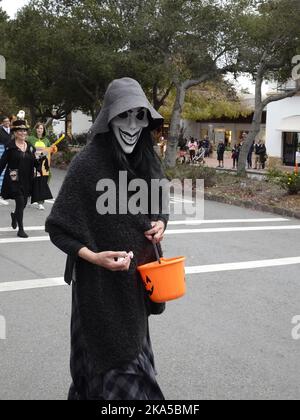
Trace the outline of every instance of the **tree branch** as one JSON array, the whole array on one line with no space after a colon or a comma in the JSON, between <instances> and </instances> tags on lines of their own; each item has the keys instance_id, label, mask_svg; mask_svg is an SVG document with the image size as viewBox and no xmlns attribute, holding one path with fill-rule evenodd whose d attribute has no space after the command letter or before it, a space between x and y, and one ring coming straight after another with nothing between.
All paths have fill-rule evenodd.
<instances>
[{"instance_id":1,"label":"tree branch","mask_svg":"<svg viewBox=\"0 0 300 420\"><path fill-rule=\"evenodd\" d=\"M186 90L194 86L196 86L202 83L211 79L212 75L207 73L197 79L193 79L187 80L183 83L183 88Z\"/></svg>"},{"instance_id":2,"label":"tree branch","mask_svg":"<svg viewBox=\"0 0 300 420\"><path fill-rule=\"evenodd\" d=\"M171 83L171 84L160 99L158 96L158 87L156 82L153 87L153 101L154 107L157 111L163 105L165 100L169 95L171 90L174 86L174 83Z\"/></svg>"},{"instance_id":3,"label":"tree branch","mask_svg":"<svg viewBox=\"0 0 300 420\"><path fill-rule=\"evenodd\" d=\"M274 95L273 95L265 99L262 103L263 108L264 108L269 104L273 102L285 99L291 97L295 96L296 94L300 92L300 84L297 88L285 93L286 94Z\"/></svg>"}]
</instances>

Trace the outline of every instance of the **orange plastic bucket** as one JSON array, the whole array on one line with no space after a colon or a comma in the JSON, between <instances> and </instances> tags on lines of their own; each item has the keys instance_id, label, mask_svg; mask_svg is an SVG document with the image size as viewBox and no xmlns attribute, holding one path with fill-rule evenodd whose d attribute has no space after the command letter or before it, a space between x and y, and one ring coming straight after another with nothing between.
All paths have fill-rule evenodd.
<instances>
[{"instance_id":1,"label":"orange plastic bucket","mask_svg":"<svg viewBox=\"0 0 300 420\"><path fill-rule=\"evenodd\" d=\"M141 276L147 291L151 300L157 303L161 303L182 297L186 293L185 272L185 264L184 266L185 257L170 258L172 259L160 258L161 264L157 261L141 266L137 268Z\"/></svg>"}]
</instances>

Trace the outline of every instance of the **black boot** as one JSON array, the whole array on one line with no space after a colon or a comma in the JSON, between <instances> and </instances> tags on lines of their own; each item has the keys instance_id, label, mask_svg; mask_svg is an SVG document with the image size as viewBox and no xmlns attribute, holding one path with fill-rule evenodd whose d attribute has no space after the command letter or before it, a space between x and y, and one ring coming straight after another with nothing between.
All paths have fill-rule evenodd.
<instances>
[{"instance_id":1,"label":"black boot","mask_svg":"<svg viewBox=\"0 0 300 420\"><path fill-rule=\"evenodd\" d=\"M28 238L28 236L23 229L21 231L21 228L18 232L17 236L21 238Z\"/></svg>"},{"instance_id":2,"label":"black boot","mask_svg":"<svg viewBox=\"0 0 300 420\"><path fill-rule=\"evenodd\" d=\"M17 236L21 238L28 238L28 235L25 233L23 225L23 214L22 214L17 217L17 218L19 229Z\"/></svg>"},{"instance_id":3,"label":"black boot","mask_svg":"<svg viewBox=\"0 0 300 420\"><path fill-rule=\"evenodd\" d=\"M11 213L11 220L12 218L11 227L15 230L17 227L17 218L15 214L16 213Z\"/></svg>"}]
</instances>

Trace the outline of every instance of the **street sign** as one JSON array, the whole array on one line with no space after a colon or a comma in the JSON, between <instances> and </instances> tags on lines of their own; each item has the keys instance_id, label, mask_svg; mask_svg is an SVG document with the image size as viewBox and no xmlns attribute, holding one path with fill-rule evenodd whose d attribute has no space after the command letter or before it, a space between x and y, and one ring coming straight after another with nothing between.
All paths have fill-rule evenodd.
<instances>
[{"instance_id":1,"label":"street sign","mask_svg":"<svg viewBox=\"0 0 300 420\"><path fill-rule=\"evenodd\" d=\"M1 54L0 57L0 79L6 79L6 61L5 56L4 58Z\"/></svg>"}]
</instances>

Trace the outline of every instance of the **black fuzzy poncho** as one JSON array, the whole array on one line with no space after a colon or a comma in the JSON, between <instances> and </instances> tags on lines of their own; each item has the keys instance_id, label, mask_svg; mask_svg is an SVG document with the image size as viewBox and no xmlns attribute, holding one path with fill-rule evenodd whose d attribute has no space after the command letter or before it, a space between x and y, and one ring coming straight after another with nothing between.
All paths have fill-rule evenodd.
<instances>
[{"instance_id":1,"label":"black fuzzy poncho","mask_svg":"<svg viewBox=\"0 0 300 420\"><path fill-rule=\"evenodd\" d=\"M167 224L167 216L161 215L152 216L144 215L98 215L95 204L101 193L96 191L97 182L102 179L113 179L118 186L119 172L114 167L110 148L107 142L94 140L74 159L46 223L46 230L54 244L76 261L75 266L78 295L77 297L82 328L88 352L94 361L97 374L134 360L141 351L143 340L147 333L148 317L149 313L161 313L164 309L164 305L150 304L141 280L136 270L136 266L156 260L151 242L145 238L144 232L151 228L150 220L163 219ZM94 252L111 251L133 251L134 255L129 272L112 272L89 263L77 257L78 251L85 246Z\"/></svg>"}]
</instances>

